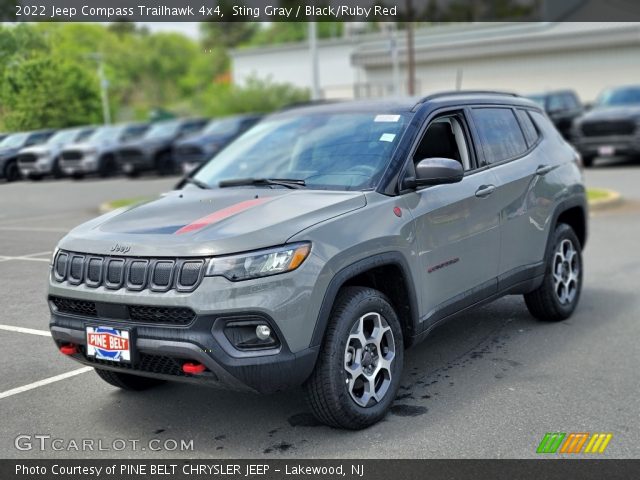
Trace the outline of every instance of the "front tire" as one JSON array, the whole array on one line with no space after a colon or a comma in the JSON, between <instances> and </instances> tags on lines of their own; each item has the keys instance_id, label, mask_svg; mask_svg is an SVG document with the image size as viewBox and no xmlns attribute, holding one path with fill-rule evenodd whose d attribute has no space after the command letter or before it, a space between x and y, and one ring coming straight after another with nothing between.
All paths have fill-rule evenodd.
<instances>
[{"instance_id":1,"label":"front tire","mask_svg":"<svg viewBox=\"0 0 640 480\"><path fill-rule=\"evenodd\" d=\"M404 345L401 325L391 304L385 295L374 289L362 287L347 287L341 291L336 300L315 369L305 385L307 399L315 418L330 426L355 430L365 428L376 423L384 417L393 402L399 388L403 366Z\"/></svg>"},{"instance_id":2,"label":"front tire","mask_svg":"<svg viewBox=\"0 0 640 480\"><path fill-rule=\"evenodd\" d=\"M139 376L95 368L95 370L100 378L111 385L124 390L135 391L142 391L156 386L165 383L163 380L152 378Z\"/></svg>"},{"instance_id":3,"label":"front tire","mask_svg":"<svg viewBox=\"0 0 640 480\"><path fill-rule=\"evenodd\" d=\"M584 167L587 168L588 168L592 167L595 160L595 156L591 155L586 155L582 157L582 162Z\"/></svg>"},{"instance_id":4,"label":"front tire","mask_svg":"<svg viewBox=\"0 0 640 480\"><path fill-rule=\"evenodd\" d=\"M544 279L540 287L534 291L524 295L525 302L530 313L539 320L548 321L561 321L571 316L578 303L582 287L583 267L580 242L572 228L566 224L559 224L553 234L552 247L546 260L546 267Z\"/></svg>"}]
</instances>

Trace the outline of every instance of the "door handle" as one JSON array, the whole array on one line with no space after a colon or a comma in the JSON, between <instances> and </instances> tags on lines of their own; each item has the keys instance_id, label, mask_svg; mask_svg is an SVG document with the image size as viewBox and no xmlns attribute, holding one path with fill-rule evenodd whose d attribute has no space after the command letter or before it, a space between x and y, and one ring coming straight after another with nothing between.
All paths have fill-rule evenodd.
<instances>
[{"instance_id":1,"label":"door handle","mask_svg":"<svg viewBox=\"0 0 640 480\"><path fill-rule=\"evenodd\" d=\"M538 167L536 171L536 174L541 176L545 175L551 171L555 168L553 165L542 165Z\"/></svg>"},{"instance_id":2,"label":"door handle","mask_svg":"<svg viewBox=\"0 0 640 480\"><path fill-rule=\"evenodd\" d=\"M476 190L475 195L475 196L479 198L483 198L488 196L492 194L496 189L497 188L493 185L482 185Z\"/></svg>"}]
</instances>

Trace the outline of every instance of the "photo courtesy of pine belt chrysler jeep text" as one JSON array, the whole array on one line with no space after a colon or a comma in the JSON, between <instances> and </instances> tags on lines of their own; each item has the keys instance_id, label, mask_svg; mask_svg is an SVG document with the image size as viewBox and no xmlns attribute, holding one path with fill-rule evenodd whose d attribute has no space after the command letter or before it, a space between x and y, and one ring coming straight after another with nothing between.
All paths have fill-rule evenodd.
<instances>
[{"instance_id":1,"label":"photo courtesy of pine belt chrysler jeep text","mask_svg":"<svg viewBox=\"0 0 640 480\"><path fill-rule=\"evenodd\" d=\"M141 390L171 379L265 393L303 385L313 414L327 425L351 429L364 428L382 419L392 403L400 384L405 349L425 338L435 326L467 309L508 294L523 294L530 313L541 320L560 321L570 316L578 304L583 278L582 252L587 236L587 207L580 158L537 105L515 95L490 92L452 92L420 98L330 103L292 108L266 117L230 144L186 182L185 186L156 200L114 211L77 227L61 240L52 260L49 287L52 338L62 353L93 368L103 380L122 389Z\"/></svg>"}]
</instances>

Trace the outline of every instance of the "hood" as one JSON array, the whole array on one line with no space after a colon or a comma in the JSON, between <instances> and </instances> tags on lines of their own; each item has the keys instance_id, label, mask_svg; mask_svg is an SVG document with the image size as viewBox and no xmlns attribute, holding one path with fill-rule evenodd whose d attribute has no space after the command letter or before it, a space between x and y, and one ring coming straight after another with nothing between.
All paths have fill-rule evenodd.
<instances>
[{"instance_id":1,"label":"hood","mask_svg":"<svg viewBox=\"0 0 640 480\"><path fill-rule=\"evenodd\" d=\"M100 149L105 147L110 144L107 142L94 142L96 143L88 142L82 142L76 143L68 144L64 146L63 151L88 151Z\"/></svg>"},{"instance_id":2,"label":"hood","mask_svg":"<svg viewBox=\"0 0 640 480\"><path fill-rule=\"evenodd\" d=\"M599 107L586 113L581 117L581 121L589 121L596 120L600 121L613 120L640 119L640 105L631 105L627 106Z\"/></svg>"},{"instance_id":3,"label":"hood","mask_svg":"<svg viewBox=\"0 0 640 480\"><path fill-rule=\"evenodd\" d=\"M231 135L201 134L194 134L182 140L177 141L175 144L177 146L185 146L194 145L199 146L213 144L221 144L226 142Z\"/></svg>"},{"instance_id":4,"label":"hood","mask_svg":"<svg viewBox=\"0 0 640 480\"><path fill-rule=\"evenodd\" d=\"M219 255L246 251L284 244L291 236L315 224L366 206L366 200L363 192L347 192L250 188L206 190L190 189L170 192L161 198L126 209L120 209L81 225L68 234L59 244L60 248L84 253L113 254L116 243L127 256L163 256L174 257Z\"/></svg>"},{"instance_id":5,"label":"hood","mask_svg":"<svg viewBox=\"0 0 640 480\"><path fill-rule=\"evenodd\" d=\"M54 149L48 145L39 145L37 146L33 146L22 149L19 152L19 154L32 154L37 156L50 154Z\"/></svg>"},{"instance_id":6,"label":"hood","mask_svg":"<svg viewBox=\"0 0 640 480\"><path fill-rule=\"evenodd\" d=\"M20 149L19 147L17 148L8 148L0 149L0 157L9 156L16 154Z\"/></svg>"},{"instance_id":7,"label":"hood","mask_svg":"<svg viewBox=\"0 0 640 480\"><path fill-rule=\"evenodd\" d=\"M140 138L136 140L132 140L125 142L119 144L118 149L134 149L141 150L150 149L167 146L171 144L173 140L173 137L169 136L167 137L158 137L150 139L144 138Z\"/></svg>"}]
</instances>

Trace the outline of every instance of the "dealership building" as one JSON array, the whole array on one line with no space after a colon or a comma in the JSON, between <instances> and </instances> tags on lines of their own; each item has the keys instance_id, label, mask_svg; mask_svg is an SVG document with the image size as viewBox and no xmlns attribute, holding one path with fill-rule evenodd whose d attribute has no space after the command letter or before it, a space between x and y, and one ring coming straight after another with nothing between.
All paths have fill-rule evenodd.
<instances>
[{"instance_id":1,"label":"dealership building","mask_svg":"<svg viewBox=\"0 0 640 480\"><path fill-rule=\"evenodd\" d=\"M456 89L501 89L524 94L559 89L574 89L584 101L592 101L603 88L616 85L640 83L640 24L628 22L541 22L521 23L488 23L454 24L423 27L415 30L415 89L417 94ZM321 96L325 98L346 98L375 97L407 92L407 61L406 34L402 31L395 32L390 24L387 31L373 34L358 34L348 29L344 37L317 41L318 80ZM288 82L300 87L312 88L312 63L308 41L300 43L236 50L232 52L232 74L235 83L242 84L248 77L269 78L275 82Z\"/></svg>"}]
</instances>

